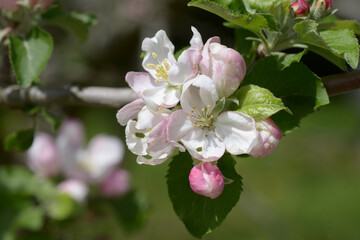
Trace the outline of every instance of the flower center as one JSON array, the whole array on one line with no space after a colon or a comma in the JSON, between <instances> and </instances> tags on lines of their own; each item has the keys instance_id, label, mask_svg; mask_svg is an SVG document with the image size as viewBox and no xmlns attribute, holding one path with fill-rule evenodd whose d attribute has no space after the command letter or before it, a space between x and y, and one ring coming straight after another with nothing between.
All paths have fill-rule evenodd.
<instances>
[{"instance_id":1,"label":"flower center","mask_svg":"<svg viewBox=\"0 0 360 240\"><path fill-rule=\"evenodd\" d=\"M153 51L152 56L158 63L158 65L152 64L147 64L147 67L150 68L155 69L156 73L155 75L156 77L155 82L158 83L162 81L168 82L168 76L167 74L170 69L170 66L168 62L168 59L165 58L161 63L158 59L158 58L157 54L154 52Z\"/></svg>"},{"instance_id":2,"label":"flower center","mask_svg":"<svg viewBox=\"0 0 360 240\"><path fill-rule=\"evenodd\" d=\"M194 121L193 127L197 127L201 128L206 127L211 127L214 119L214 115L211 112L211 105L207 105L206 107L200 109L200 112L196 106L193 106L193 110L190 112L193 113L187 116L189 117L195 120Z\"/></svg>"}]
</instances>

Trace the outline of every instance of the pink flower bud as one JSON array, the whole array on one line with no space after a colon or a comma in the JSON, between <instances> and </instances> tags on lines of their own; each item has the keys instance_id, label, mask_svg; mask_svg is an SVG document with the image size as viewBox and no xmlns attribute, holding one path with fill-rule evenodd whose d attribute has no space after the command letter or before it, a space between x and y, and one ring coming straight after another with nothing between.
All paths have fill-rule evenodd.
<instances>
[{"instance_id":1,"label":"pink flower bud","mask_svg":"<svg viewBox=\"0 0 360 240\"><path fill-rule=\"evenodd\" d=\"M290 8L293 13L294 16L297 17L303 17L308 15L310 10L309 4L304 0L298 0L291 4Z\"/></svg>"},{"instance_id":2,"label":"pink flower bud","mask_svg":"<svg viewBox=\"0 0 360 240\"><path fill-rule=\"evenodd\" d=\"M56 147L53 139L50 135L43 133L37 133L35 137L32 145L27 152L27 164L32 171L41 176L45 177L49 177L55 175L59 170L60 161L59 158L59 153Z\"/></svg>"},{"instance_id":3,"label":"pink flower bud","mask_svg":"<svg viewBox=\"0 0 360 240\"><path fill-rule=\"evenodd\" d=\"M321 14L324 15L332 6L332 0L318 0L315 6L315 11L317 14Z\"/></svg>"},{"instance_id":4,"label":"pink flower bud","mask_svg":"<svg viewBox=\"0 0 360 240\"><path fill-rule=\"evenodd\" d=\"M100 190L103 196L111 198L113 197L117 197L122 196L128 192L130 187L130 175L127 171L118 169L120 170L115 170L110 173L102 182L100 186Z\"/></svg>"},{"instance_id":5,"label":"pink flower bud","mask_svg":"<svg viewBox=\"0 0 360 240\"><path fill-rule=\"evenodd\" d=\"M224 187L224 180L223 176L221 172L217 166L213 166L210 162L203 162L205 163L200 163L193 167L190 173L189 178L190 186L193 191L198 194L214 199L221 195L223 191Z\"/></svg>"},{"instance_id":6,"label":"pink flower bud","mask_svg":"<svg viewBox=\"0 0 360 240\"><path fill-rule=\"evenodd\" d=\"M267 118L267 119L256 122L256 125L258 133L258 142L253 148L249 154L250 155L256 157L263 157L271 153L277 146L279 142L282 137L282 133L279 127L275 124L271 118Z\"/></svg>"},{"instance_id":7,"label":"pink flower bud","mask_svg":"<svg viewBox=\"0 0 360 240\"><path fill-rule=\"evenodd\" d=\"M219 98L228 97L234 93L238 88L244 77L246 73L246 64L243 58L240 53L232 49L220 44L220 40L215 37L208 40L204 46L202 53L203 57L200 64L201 73L210 77L215 82Z\"/></svg>"},{"instance_id":8,"label":"pink flower bud","mask_svg":"<svg viewBox=\"0 0 360 240\"><path fill-rule=\"evenodd\" d=\"M15 0L0 0L0 9L2 9L6 11L10 11L10 12L18 10L21 6L16 3L19 1Z\"/></svg>"},{"instance_id":9,"label":"pink flower bud","mask_svg":"<svg viewBox=\"0 0 360 240\"><path fill-rule=\"evenodd\" d=\"M79 180L75 179L69 179L60 183L57 187L60 192L68 195L72 198L77 202L79 203L83 203L88 193L88 189L87 185L83 182Z\"/></svg>"}]
</instances>

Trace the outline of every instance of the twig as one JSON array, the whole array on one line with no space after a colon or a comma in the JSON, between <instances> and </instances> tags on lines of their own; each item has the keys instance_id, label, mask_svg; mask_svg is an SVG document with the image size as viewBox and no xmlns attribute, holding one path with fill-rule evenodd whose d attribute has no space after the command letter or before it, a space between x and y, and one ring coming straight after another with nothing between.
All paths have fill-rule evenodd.
<instances>
[{"instance_id":1,"label":"twig","mask_svg":"<svg viewBox=\"0 0 360 240\"><path fill-rule=\"evenodd\" d=\"M356 71L354 72L346 73L324 77L322 80L329 96L333 96L346 93L360 88L360 71Z\"/></svg>"},{"instance_id":2,"label":"twig","mask_svg":"<svg viewBox=\"0 0 360 240\"><path fill-rule=\"evenodd\" d=\"M33 87L25 89L18 86L9 86L5 88L0 88L0 107L20 108L30 104L39 105L61 104L64 105L93 106L100 106L105 107L118 108L133 100L138 96L130 89L126 88L91 87L83 87L83 88L75 86L67 87Z\"/></svg>"}]
</instances>

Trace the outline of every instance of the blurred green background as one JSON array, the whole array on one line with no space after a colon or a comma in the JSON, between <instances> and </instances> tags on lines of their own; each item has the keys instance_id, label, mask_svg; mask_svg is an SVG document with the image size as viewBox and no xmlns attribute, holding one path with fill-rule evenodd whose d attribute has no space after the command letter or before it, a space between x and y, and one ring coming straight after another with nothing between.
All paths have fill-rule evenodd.
<instances>
[{"instance_id":1,"label":"blurred green background","mask_svg":"<svg viewBox=\"0 0 360 240\"><path fill-rule=\"evenodd\" d=\"M360 239L360 93L356 91L350 94L331 98L331 104L303 120L301 128L283 138L275 152L264 158L238 158L236 169L243 176L244 189L239 202L234 208L220 227L203 239L242 239L247 240L278 239L312 239L317 240ZM41 80L47 84L56 85L71 84L125 87L124 77L127 71L141 71L140 50L143 37L152 36L159 29L165 29L178 50L187 44L191 36L190 25L196 26L202 34L205 41L209 36L219 35L225 44L232 47L233 31L222 26L222 20L204 11L186 6L187 1L165 0L102 0L63 0L66 9L91 12L98 16L98 23L90 32L89 40L82 46L77 40L56 28L47 29L55 36L55 52ZM168 162L158 166L145 166L136 164L134 155L127 151L123 167L131 172L133 185L147 196L150 206L148 222L141 231L129 235L115 227L115 219L99 217L88 221L75 223L67 228L68 234L58 239L100 239L90 237L97 233L111 233L113 239L193 239L174 212L167 194L166 175ZM80 118L85 123L88 139L100 132L124 137L124 129L115 120L116 109L68 107L61 109L55 106L50 109L57 116L69 115ZM23 112L0 109L0 142L9 133L20 128L30 127L35 119L29 119ZM325 64L319 66L314 55L305 58L311 68L320 75L337 71L335 67ZM0 148L0 164L22 163L22 154L6 153ZM358 2L338 1L339 16L353 18L345 8L353 9L355 4L360 8ZM51 131L50 126L41 119L38 119L38 130Z\"/></svg>"}]
</instances>

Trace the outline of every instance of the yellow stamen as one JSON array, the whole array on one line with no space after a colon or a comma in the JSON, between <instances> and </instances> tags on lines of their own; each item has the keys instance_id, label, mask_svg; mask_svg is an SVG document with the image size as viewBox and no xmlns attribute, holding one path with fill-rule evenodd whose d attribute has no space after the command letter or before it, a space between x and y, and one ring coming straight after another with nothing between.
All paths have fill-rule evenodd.
<instances>
[{"instance_id":1,"label":"yellow stamen","mask_svg":"<svg viewBox=\"0 0 360 240\"><path fill-rule=\"evenodd\" d=\"M155 60L157 58L157 54L154 52L153 51L152 56Z\"/></svg>"},{"instance_id":2,"label":"yellow stamen","mask_svg":"<svg viewBox=\"0 0 360 240\"><path fill-rule=\"evenodd\" d=\"M187 116L191 118L192 116L193 115L189 115Z\"/></svg>"},{"instance_id":3,"label":"yellow stamen","mask_svg":"<svg viewBox=\"0 0 360 240\"><path fill-rule=\"evenodd\" d=\"M214 117L214 115L211 115L210 118L213 119Z\"/></svg>"},{"instance_id":4,"label":"yellow stamen","mask_svg":"<svg viewBox=\"0 0 360 240\"><path fill-rule=\"evenodd\" d=\"M201 111L204 112L205 110L205 108L202 108Z\"/></svg>"},{"instance_id":5,"label":"yellow stamen","mask_svg":"<svg viewBox=\"0 0 360 240\"><path fill-rule=\"evenodd\" d=\"M147 64L147 67L150 68L156 69L156 65L152 64Z\"/></svg>"},{"instance_id":6,"label":"yellow stamen","mask_svg":"<svg viewBox=\"0 0 360 240\"><path fill-rule=\"evenodd\" d=\"M196 124L194 124L193 127L196 127Z\"/></svg>"},{"instance_id":7,"label":"yellow stamen","mask_svg":"<svg viewBox=\"0 0 360 240\"><path fill-rule=\"evenodd\" d=\"M207 108L210 108L211 106L212 105L207 105Z\"/></svg>"},{"instance_id":8,"label":"yellow stamen","mask_svg":"<svg viewBox=\"0 0 360 240\"><path fill-rule=\"evenodd\" d=\"M193 106L193 109L196 109L196 106Z\"/></svg>"}]
</instances>

